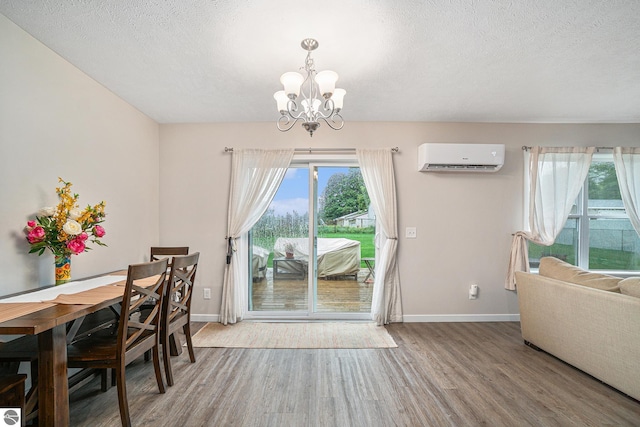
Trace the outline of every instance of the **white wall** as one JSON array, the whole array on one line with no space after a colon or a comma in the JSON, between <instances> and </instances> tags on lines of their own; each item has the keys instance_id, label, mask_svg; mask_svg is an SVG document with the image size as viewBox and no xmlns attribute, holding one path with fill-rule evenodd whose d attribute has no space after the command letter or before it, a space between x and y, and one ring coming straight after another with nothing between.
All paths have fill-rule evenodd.
<instances>
[{"instance_id":1,"label":"white wall","mask_svg":"<svg viewBox=\"0 0 640 427\"><path fill-rule=\"evenodd\" d=\"M49 253L40 257L28 253L28 245L22 230L28 219L33 219L36 211L43 206L57 204L56 188L58 176L73 183L73 191L79 194L81 207L105 200L107 216L104 226L107 232L104 241L109 247L97 247L92 251L72 257L72 278L79 278L126 267L129 263L146 261L150 245L158 243L159 168L158 125L40 43L0 14L0 274L0 295L5 295L53 283L53 256Z\"/></svg>"},{"instance_id":2,"label":"white wall","mask_svg":"<svg viewBox=\"0 0 640 427\"><path fill-rule=\"evenodd\" d=\"M178 124L160 126L161 202L161 243L169 245L188 245L201 252L199 287L212 287L212 300L203 301L201 288L194 293L193 312L203 318L215 318L219 311L224 263L228 192L231 156L224 153L224 147L400 147L394 158L398 196L399 234L399 261L405 321L515 319L518 311L516 294L503 289L512 234L521 228L522 208L523 145L637 146L640 142L640 125L579 125L438 123L369 123L347 122L343 130L337 132L322 126L311 139L301 127L284 134L277 131L274 123ZM505 143L507 148L505 165L499 172L491 174L441 174L417 172L417 147L425 142ZM479 299L468 300L468 286L476 282L480 288ZM418 239L404 239L404 228L417 226ZM172 201L171 196L182 192L179 204Z\"/></svg>"}]
</instances>

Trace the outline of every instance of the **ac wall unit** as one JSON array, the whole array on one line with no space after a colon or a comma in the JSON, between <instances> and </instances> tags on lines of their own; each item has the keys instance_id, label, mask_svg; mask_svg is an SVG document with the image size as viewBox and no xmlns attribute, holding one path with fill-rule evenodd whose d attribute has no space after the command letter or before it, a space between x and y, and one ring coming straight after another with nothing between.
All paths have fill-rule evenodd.
<instances>
[{"instance_id":1,"label":"ac wall unit","mask_svg":"<svg viewBox=\"0 0 640 427\"><path fill-rule=\"evenodd\" d=\"M450 143L426 143L420 145L418 151L418 171L424 171L447 172L496 172L503 166L505 148L504 144L472 144Z\"/></svg>"}]
</instances>

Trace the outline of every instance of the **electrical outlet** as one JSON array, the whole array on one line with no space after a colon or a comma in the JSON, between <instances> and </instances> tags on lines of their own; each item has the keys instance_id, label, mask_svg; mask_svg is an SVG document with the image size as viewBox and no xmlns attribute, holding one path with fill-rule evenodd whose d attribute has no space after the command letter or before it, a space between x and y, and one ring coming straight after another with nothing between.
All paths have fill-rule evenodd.
<instances>
[{"instance_id":1,"label":"electrical outlet","mask_svg":"<svg viewBox=\"0 0 640 427\"><path fill-rule=\"evenodd\" d=\"M416 227L406 227L405 236L406 238L415 239L417 236L417 231Z\"/></svg>"},{"instance_id":2,"label":"electrical outlet","mask_svg":"<svg viewBox=\"0 0 640 427\"><path fill-rule=\"evenodd\" d=\"M210 299L211 299L211 289L209 288L204 288L203 291L203 298L207 300Z\"/></svg>"}]
</instances>

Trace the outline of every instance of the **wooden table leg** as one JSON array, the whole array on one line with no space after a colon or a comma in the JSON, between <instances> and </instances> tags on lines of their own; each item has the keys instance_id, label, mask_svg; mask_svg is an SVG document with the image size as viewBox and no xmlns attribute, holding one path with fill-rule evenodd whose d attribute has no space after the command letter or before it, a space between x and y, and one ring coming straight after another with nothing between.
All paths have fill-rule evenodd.
<instances>
[{"instance_id":1,"label":"wooden table leg","mask_svg":"<svg viewBox=\"0 0 640 427\"><path fill-rule=\"evenodd\" d=\"M38 335L39 351L38 370L38 400L39 404L38 415L40 425L49 426L69 426L69 405L67 371L66 334L66 329L64 324L55 327Z\"/></svg>"}]
</instances>

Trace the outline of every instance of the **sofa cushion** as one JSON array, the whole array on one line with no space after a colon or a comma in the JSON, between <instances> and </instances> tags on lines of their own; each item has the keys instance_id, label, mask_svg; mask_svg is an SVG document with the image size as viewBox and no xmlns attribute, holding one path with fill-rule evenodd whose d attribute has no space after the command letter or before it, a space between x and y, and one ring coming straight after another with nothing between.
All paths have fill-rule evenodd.
<instances>
[{"instance_id":1,"label":"sofa cushion","mask_svg":"<svg viewBox=\"0 0 640 427\"><path fill-rule=\"evenodd\" d=\"M618 277L597 273L589 272L554 257L544 257L540 260L539 273L540 275L575 284L582 285L589 287L614 292L620 292L620 288L619 283L622 279Z\"/></svg>"},{"instance_id":2,"label":"sofa cushion","mask_svg":"<svg viewBox=\"0 0 640 427\"><path fill-rule=\"evenodd\" d=\"M619 282L620 290L622 294L628 295L640 298L640 277L631 277L624 279Z\"/></svg>"}]
</instances>

